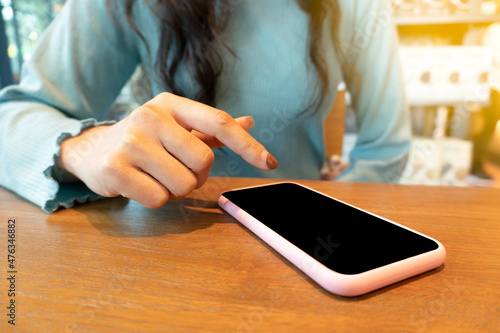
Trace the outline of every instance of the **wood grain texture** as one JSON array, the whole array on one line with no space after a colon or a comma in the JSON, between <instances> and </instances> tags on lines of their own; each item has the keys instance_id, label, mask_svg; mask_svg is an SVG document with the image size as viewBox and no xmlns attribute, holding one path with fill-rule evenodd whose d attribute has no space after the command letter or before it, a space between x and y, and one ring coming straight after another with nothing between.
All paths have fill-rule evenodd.
<instances>
[{"instance_id":1,"label":"wood grain texture","mask_svg":"<svg viewBox=\"0 0 500 333\"><path fill-rule=\"evenodd\" d=\"M360 297L348 298L333 295L325 291L227 214L220 211L216 203L217 194L226 189L272 182L271 180L235 178L210 178L206 185L185 199L169 203L159 210L150 210L124 198L107 199L48 215L7 191L0 190L0 216L3 233L0 254L2 287L0 301L1 309L7 307L6 260L7 218L16 218L16 229L18 275L16 301L18 305L15 332L332 332L500 332L500 189L435 187L307 181L301 183L422 232L441 241L449 253L444 265L435 270ZM7 332L11 329L2 310L0 331Z\"/></svg>"}]
</instances>

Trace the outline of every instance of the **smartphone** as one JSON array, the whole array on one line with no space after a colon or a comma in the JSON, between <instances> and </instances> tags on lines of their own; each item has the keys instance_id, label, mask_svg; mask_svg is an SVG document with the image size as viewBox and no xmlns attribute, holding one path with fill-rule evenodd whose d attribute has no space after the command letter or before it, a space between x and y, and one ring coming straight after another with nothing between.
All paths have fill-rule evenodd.
<instances>
[{"instance_id":1,"label":"smartphone","mask_svg":"<svg viewBox=\"0 0 500 333\"><path fill-rule=\"evenodd\" d=\"M446 256L445 248L437 241L421 233L297 183L289 182L269 184L232 190L221 193L218 199L219 206L231 215L329 292L343 296L358 296L438 267L443 264Z\"/></svg>"}]
</instances>

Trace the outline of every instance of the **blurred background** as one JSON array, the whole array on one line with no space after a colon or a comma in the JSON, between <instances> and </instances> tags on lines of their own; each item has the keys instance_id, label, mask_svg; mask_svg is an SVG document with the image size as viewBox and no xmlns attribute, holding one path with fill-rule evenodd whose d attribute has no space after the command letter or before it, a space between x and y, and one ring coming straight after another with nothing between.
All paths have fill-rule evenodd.
<instances>
[{"instance_id":1,"label":"blurred background","mask_svg":"<svg viewBox=\"0 0 500 333\"><path fill-rule=\"evenodd\" d=\"M407 100L410 107L414 137L409 161L404 170L400 183L409 184L463 186L500 186L500 0L389 0L392 12L400 40L400 54ZM65 0L0 0L0 88L18 81L22 64L30 58L38 39L48 25L61 10ZM132 80L123 91L111 113L110 118L119 118L131 111L136 105ZM347 132L344 140L343 159L348 160L348 154L356 139L356 132L351 115L356 113L349 109L347 119ZM384 21L375 19L375 25Z\"/></svg>"},{"instance_id":2,"label":"blurred background","mask_svg":"<svg viewBox=\"0 0 500 333\"><path fill-rule=\"evenodd\" d=\"M400 38L400 52L407 100L411 110L414 139L412 151L403 182L416 184L474 186L499 186L500 162L500 100L500 0L391 0L393 14Z\"/></svg>"}]
</instances>

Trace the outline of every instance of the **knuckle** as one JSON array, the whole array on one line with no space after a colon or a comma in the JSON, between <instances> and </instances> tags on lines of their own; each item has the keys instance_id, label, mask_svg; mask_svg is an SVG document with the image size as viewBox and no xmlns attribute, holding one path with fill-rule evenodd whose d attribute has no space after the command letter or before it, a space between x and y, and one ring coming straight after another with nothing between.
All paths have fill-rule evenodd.
<instances>
[{"instance_id":1,"label":"knuckle","mask_svg":"<svg viewBox=\"0 0 500 333\"><path fill-rule=\"evenodd\" d=\"M155 108L159 105L165 111L171 112L171 107L177 105L175 104L179 102L179 97L172 93L168 92L161 92L155 97L147 103L144 105L147 107Z\"/></svg>"},{"instance_id":2,"label":"knuckle","mask_svg":"<svg viewBox=\"0 0 500 333\"><path fill-rule=\"evenodd\" d=\"M231 125L232 125L235 120L226 112L219 110L217 110L214 116L216 125L222 127L227 127Z\"/></svg>"},{"instance_id":3,"label":"knuckle","mask_svg":"<svg viewBox=\"0 0 500 333\"><path fill-rule=\"evenodd\" d=\"M175 95L169 92L162 92L157 95L159 99L161 99L163 101L172 99Z\"/></svg>"},{"instance_id":4,"label":"knuckle","mask_svg":"<svg viewBox=\"0 0 500 333\"><path fill-rule=\"evenodd\" d=\"M136 109L131 113L129 117L133 124L155 123L158 121L159 117L158 113L157 113L153 107L147 104L142 106L141 106Z\"/></svg>"},{"instance_id":5,"label":"knuckle","mask_svg":"<svg viewBox=\"0 0 500 333\"><path fill-rule=\"evenodd\" d=\"M195 190L197 185L197 181L196 176L195 178L193 174L189 176L184 178L182 182L174 192L173 190L173 194L178 197L184 197L186 196Z\"/></svg>"},{"instance_id":6,"label":"knuckle","mask_svg":"<svg viewBox=\"0 0 500 333\"><path fill-rule=\"evenodd\" d=\"M157 103L163 103L166 101L170 100L174 95L168 92L163 92L159 93L151 99L144 104L144 106L148 107L149 106L154 105Z\"/></svg>"},{"instance_id":7,"label":"knuckle","mask_svg":"<svg viewBox=\"0 0 500 333\"><path fill-rule=\"evenodd\" d=\"M143 204L146 208L156 209L160 208L166 204L170 197L168 192L166 191L155 191L155 192L151 194L149 198Z\"/></svg>"},{"instance_id":8,"label":"knuckle","mask_svg":"<svg viewBox=\"0 0 500 333\"><path fill-rule=\"evenodd\" d=\"M251 151L256 150L257 147L256 142L255 140L248 139L241 141L241 147L242 151Z\"/></svg>"},{"instance_id":9,"label":"knuckle","mask_svg":"<svg viewBox=\"0 0 500 333\"><path fill-rule=\"evenodd\" d=\"M200 171L209 168L213 163L215 159L215 155L212 149L208 148L204 152L200 154L199 163L196 169L196 171Z\"/></svg>"},{"instance_id":10,"label":"knuckle","mask_svg":"<svg viewBox=\"0 0 500 333\"><path fill-rule=\"evenodd\" d=\"M137 151L140 146L143 145L143 140L140 135L135 131L127 131L121 138L118 144L117 143L117 148L123 151L124 153L129 154L135 151Z\"/></svg>"},{"instance_id":11,"label":"knuckle","mask_svg":"<svg viewBox=\"0 0 500 333\"><path fill-rule=\"evenodd\" d=\"M111 155L104 156L101 160L100 167L100 171L102 175L109 177L116 177L116 176L122 168L122 164L119 158L118 158L114 155L109 154Z\"/></svg>"},{"instance_id":12,"label":"knuckle","mask_svg":"<svg viewBox=\"0 0 500 333\"><path fill-rule=\"evenodd\" d=\"M204 158L205 160L205 166L208 167L212 165L215 159L215 155L213 150L209 148Z\"/></svg>"}]
</instances>

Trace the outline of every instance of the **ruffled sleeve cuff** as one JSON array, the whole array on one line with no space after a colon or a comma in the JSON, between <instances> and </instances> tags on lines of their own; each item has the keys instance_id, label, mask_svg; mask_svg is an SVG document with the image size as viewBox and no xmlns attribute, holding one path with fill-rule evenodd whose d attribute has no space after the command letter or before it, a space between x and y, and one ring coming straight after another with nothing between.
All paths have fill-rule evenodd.
<instances>
[{"instance_id":1,"label":"ruffled sleeve cuff","mask_svg":"<svg viewBox=\"0 0 500 333\"><path fill-rule=\"evenodd\" d=\"M48 198L41 204L42 209L47 213L52 213L63 208L70 208L78 204L97 200L103 197L93 192L82 182L63 182L65 172L58 164L60 154L60 145L65 139L76 136L85 130L94 127L104 125L112 125L116 121L103 121L99 122L94 119L86 119L80 121L80 126L76 131L62 132L57 139L57 149L52 158L52 163L43 172L44 178L50 182Z\"/></svg>"}]
</instances>

